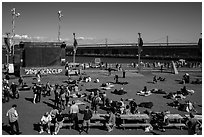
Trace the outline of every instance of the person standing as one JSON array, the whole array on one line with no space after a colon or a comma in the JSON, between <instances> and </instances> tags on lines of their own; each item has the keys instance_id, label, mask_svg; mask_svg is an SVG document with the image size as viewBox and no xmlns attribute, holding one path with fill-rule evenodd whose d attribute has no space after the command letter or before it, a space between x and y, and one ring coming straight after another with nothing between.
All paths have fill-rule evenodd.
<instances>
[{"instance_id":1,"label":"person standing","mask_svg":"<svg viewBox=\"0 0 204 137\"><path fill-rule=\"evenodd\" d=\"M11 126L11 134L21 134L21 132L19 130L18 118L19 118L16 108L18 106L15 104L11 106L13 107L7 111L6 116L8 117L10 126ZM16 130L15 132L14 127L15 125Z\"/></svg>"},{"instance_id":2,"label":"person standing","mask_svg":"<svg viewBox=\"0 0 204 137\"><path fill-rule=\"evenodd\" d=\"M90 119L91 119L93 114L92 113L92 112L89 108L89 106L86 106L86 109L83 111L81 111L84 115L83 119L82 128L80 132L81 135L81 132L85 131L88 135L88 132L90 124Z\"/></svg>"},{"instance_id":3,"label":"person standing","mask_svg":"<svg viewBox=\"0 0 204 137\"><path fill-rule=\"evenodd\" d=\"M51 86L49 82L47 82L46 85L46 92L47 90L46 94L47 96L51 96Z\"/></svg>"},{"instance_id":4,"label":"person standing","mask_svg":"<svg viewBox=\"0 0 204 137\"><path fill-rule=\"evenodd\" d=\"M42 87L41 85L37 85L36 89L37 88L36 102L40 102L41 101L41 97Z\"/></svg>"},{"instance_id":5,"label":"person standing","mask_svg":"<svg viewBox=\"0 0 204 137\"><path fill-rule=\"evenodd\" d=\"M59 108L60 97L59 99L60 95L59 97L60 93L59 85L57 83L55 86L54 93L55 97L55 101L54 104L56 108Z\"/></svg>"},{"instance_id":6,"label":"person standing","mask_svg":"<svg viewBox=\"0 0 204 137\"><path fill-rule=\"evenodd\" d=\"M73 123L73 127L75 130L79 130L78 119L79 108L77 104L76 104L74 100L72 102L72 107L71 105L70 110L71 118Z\"/></svg>"},{"instance_id":7,"label":"person standing","mask_svg":"<svg viewBox=\"0 0 204 137\"><path fill-rule=\"evenodd\" d=\"M118 77L119 79L118 75L115 75L114 80L116 80L115 82L117 85L118 81Z\"/></svg>"},{"instance_id":8,"label":"person standing","mask_svg":"<svg viewBox=\"0 0 204 137\"><path fill-rule=\"evenodd\" d=\"M196 119L192 113L190 113L190 117L187 122L186 124L188 128L188 135L197 135L197 134L199 130L200 125L201 127L201 123Z\"/></svg>"},{"instance_id":9,"label":"person standing","mask_svg":"<svg viewBox=\"0 0 204 137\"><path fill-rule=\"evenodd\" d=\"M111 73L111 68L109 66L108 70L108 74L110 77Z\"/></svg>"},{"instance_id":10,"label":"person standing","mask_svg":"<svg viewBox=\"0 0 204 137\"><path fill-rule=\"evenodd\" d=\"M19 86L22 86L23 84L23 77L21 76L18 81L19 82Z\"/></svg>"},{"instance_id":11,"label":"person standing","mask_svg":"<svg viewBox=\"0 0 204 137\"><path fill-rule=\"evenodd\" d=\"M37 82L40 83L41 81L41 74L40 70L39 70L36 75L37 79Z\"/></svg>"},{"instance_id":12,"label":"person standing","mask_svg":"<svg viewBox=\"0 0 204 137\"><path fill-rule=\"evenodd\" d=\"M70 91L68 85L65 90L65 95L66 101L65 106L68 107L69 100L70 96Z\"/></svg>"},{"instance_id":13,"label":"person standing","mask_svg":"<svg viewBox=\"0 0 204 137\"><path fill-rule=\"evenodd\" d=\"M123 78L127 77L126 76L126 72L124 68L123 70Z\"/></svg>"},{"instance_id":14,"label":"person standing","mask_svg":"<svg viewBox=\"0 0 204 137\"><path fill-rule=\"evenodd\" d=\"M11 91L12 89L13 98L16 98L17 90L17 86L13 81L10 87Z\"/></svg>"},{"instance_id":15,"label":"person standing","mask_svg":"<svg viewBox=\"0 0 204 137\"><path fill-rule=\"evenodd\" d=\"M33 87L32 86L34 96L33 97L33 103L36 104L37 91L37 85L35 83Z\"/></svg>"},{"instance_id":16,"label":"person standing","mask_svg":"<svg viewBox=\"0 0 204 137\"><path fill-rule=\"evenodd\" d=\"M64 86L61 86L60 97L60 109L63 110L65 109L65 107L66 95Z\"/></svg>"}]
</instances>

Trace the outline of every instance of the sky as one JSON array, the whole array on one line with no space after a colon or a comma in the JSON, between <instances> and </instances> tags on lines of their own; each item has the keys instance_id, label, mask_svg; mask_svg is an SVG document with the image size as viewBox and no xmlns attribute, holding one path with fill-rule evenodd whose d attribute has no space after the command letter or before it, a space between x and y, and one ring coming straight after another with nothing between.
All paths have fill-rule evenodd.
<instances>
[{"instance_id":1,"label":"sky","mask_svg":"<svg viewBox=\"0 0 204 137\"><path fill-rule=\"evenodd\" d=\"M144 42L166 42L168 37L168 42L183 42L181 43L190 42L198 42L198 40L202 31L202 2L110 2L98 2L94 3L90 2L16 2L2 2L2 37L4 37L6 32L11 32L12 28L12 20L11 9L16 7L16 12L20 13L19 17L15 19L15 32L16 36L15 39L19 39L23 41L57 41L58 33L58 25L59 21L57 12L62 10L61 27L61 34L60 36L61 40L70 43L73 41L73 33L75 33L79 44L94 43L105 43L106 39L108 43L120 43L137 42L138 32L140 32Z\"/></svg>"}]
</instances>

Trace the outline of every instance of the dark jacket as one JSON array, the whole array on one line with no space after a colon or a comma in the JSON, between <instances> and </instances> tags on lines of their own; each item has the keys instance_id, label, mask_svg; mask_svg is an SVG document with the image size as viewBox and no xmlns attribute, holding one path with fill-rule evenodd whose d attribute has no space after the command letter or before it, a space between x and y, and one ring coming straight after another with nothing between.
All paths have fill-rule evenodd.
<instances>
[{"instance_id":1,"label":"dark jacket","mask_svg":"<svg viewBox=\"0 0 204 137\"><path fill-rule=\"evenodd\" d=\"M92 111L90 109L86 109L83 111L82 112L84 115L83 120L90 120L92 116Z\"/></svg>"}]
</instances>

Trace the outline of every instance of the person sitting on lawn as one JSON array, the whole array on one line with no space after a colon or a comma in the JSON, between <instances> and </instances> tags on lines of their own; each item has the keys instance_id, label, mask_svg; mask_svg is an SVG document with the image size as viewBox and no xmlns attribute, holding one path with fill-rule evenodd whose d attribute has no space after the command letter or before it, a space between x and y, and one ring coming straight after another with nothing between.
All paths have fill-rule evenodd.
<instances>
[{"instance_id":1,"label":"person sitting on lawn","mask_svg":"<svg viewBox=\"0 0 204 137\"><path fill-rule=\"evenodd\" d=\"M186 102L187 107L186 105L186 111L188 112L193 111L197 112L194 107L193 103L189 100L187 101Z\"/></svg>"},{"instance_id":2,"label":"person sitting on lawn","mask_svg":"<svg viewBox=\"0 0 204 137\"><path fill-rule=\"evenodd\" d=\"M49 135L50 133L50 129L51 121L52 119L50 114L48 113L50 112L46 112L42 117L40 123L40 133L39 131L40 134L44 132L44 128L46 130Z\"/></svg>"},{"instance_id":3,"label":"person sitting on lawn","mask_svg":"<svg viewBox=\"0 0 204 137\"><path fill-rule=\"evenodd\" d=\"M147 87L145 85L144 88L142 91L145 93L147 93Z\"/></svg>"},{"instance_id":4,"label":"person sitting on lawn","mask_svg":"<svg viewBox=\"0 0 204 137\"><path fill-rule=\"evenodd\" d=\"M153 78L153 82L154 84L157 83L157 79L155 75Z\"/></svg>"},{"instance_id":5,"label":"person sitting on lawn","mask_svg":"<svg viewBox=\"0 0 204 137\"><path fill-rule=\"evenodd\" d=\"M99 83L99 79L97 77L94 81L94 83Z\"/></svg>"},{"instance_id":6,"label":"person sitting on lawn","mask_svg":"<svg viewBox=\"0 0 204 137\"><path fill-rule=\"evenodd\" d=\"M185 85L182 89L181 87L181 91L182 95L186 96L187 95L189 94L186 88L186 87Z\"/></svg>"}]
</instances>

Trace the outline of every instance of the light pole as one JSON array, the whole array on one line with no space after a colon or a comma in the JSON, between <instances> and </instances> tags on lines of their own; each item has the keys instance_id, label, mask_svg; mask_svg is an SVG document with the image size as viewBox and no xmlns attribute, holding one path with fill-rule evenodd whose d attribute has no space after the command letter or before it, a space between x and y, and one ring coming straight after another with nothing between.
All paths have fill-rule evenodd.
<instances>
[{"instance_id":1,"label":"light pole","mask_svg":"<svg viewBox=\"0 0 204 137\"><path fill-rule=\"evenodd\" d=\"M16 13L16 9L14 7L12 10L11 8L12 16L12 35L13 33L12 40L12 45L10 46L13 46L13 51L12 54L14 58L14 44L15 30L15 17L19 17L20 15L20 13Z\"/></svg>"},{"instance_id":2,"label":"light pole","mask_svg":"<svg viewBox=\"0 0 204 137\"><path fill-rule=\"evenodd\" d=\"M77 42L75 37L75 33L73 33L74 38L73 49L73 54L74 52L73 57L73 63L75 63L75 59L77 47Z\"/></svg>"},{"instance_id":3,"label":"light pole","mask_svg":"<svg viewBox=\"0 0 204 137\"><path fill-rule=\"evenodd\" d=\"M60 33L61 25L60 27L61 23L61 17L63 17L62 12L63 11L58 11L58 20L59 18L58 27L58 40L60 43Z\"/></svg>"},{"instance_id":4,"label":"light pole","mask_svg":"<svg viewBox=\"0 0 204 137\"><path fill-rule=\"evenodd\" d=\"M139 36L138 41L138 73L140 73L141 68L140 61L141 63L140 59L140 56L142 51L143 41L141 37L141 33L138 33Z\"/></svg>"},{"instance_id":5,"label":"light pole","mask_svg":"<svg viewBox=\"0 0 204 137\"><path fill-rule=\"evenodd\" d=\"M11 37L8 35L11 33L6 33L6 37L4 37L4 42L7 50L5 51L7 51L6 58L6 63L8 66L9 60L9 59L11 48Z\"/></svg>"}]
</instances>

